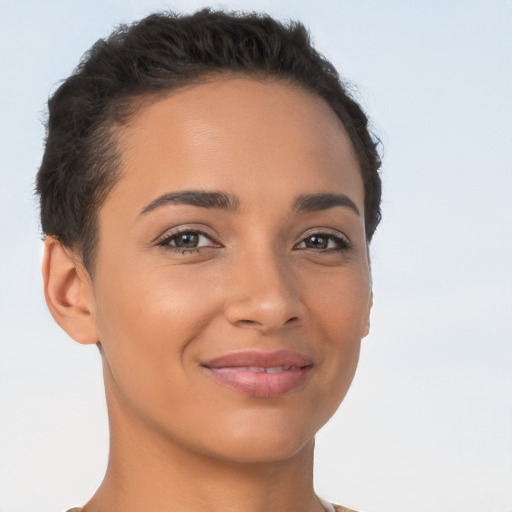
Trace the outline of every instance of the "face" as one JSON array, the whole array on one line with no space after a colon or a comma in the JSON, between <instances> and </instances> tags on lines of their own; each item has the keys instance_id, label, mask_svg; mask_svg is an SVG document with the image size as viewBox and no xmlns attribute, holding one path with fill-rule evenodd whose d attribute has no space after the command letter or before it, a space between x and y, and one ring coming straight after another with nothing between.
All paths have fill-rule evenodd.
<instances>
[{"instance_id":1,"label":"face","mask_svg":"<svg viewBox=\"0 0 512 512\"><path fill-rule=\"evenodd\" d=\"M363 185L353 148L337 117L323 101L291 85L238 78L220 80L185 89L142 109L120 134L122 176L99 211L99 242L93 288L95 326L103 351L107 398L111 414L128 426L137 424L147 435L163 436L169 443L200 454L238 461L269 461L287 458L303 449L338 407L351 383L357 364L361 338L366 335L371 295L364 224Z\"/></svg>"}]
</instances>

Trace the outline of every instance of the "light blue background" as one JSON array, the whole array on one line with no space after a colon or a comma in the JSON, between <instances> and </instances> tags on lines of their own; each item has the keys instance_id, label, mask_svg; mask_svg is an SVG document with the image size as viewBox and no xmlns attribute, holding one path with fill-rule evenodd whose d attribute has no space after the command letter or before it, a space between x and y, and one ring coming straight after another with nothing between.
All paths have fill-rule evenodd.
<instances>
[{"instance_id":1,"label":"light blue background","mask_svg":"<svg viewBox=\"0 0 512 512\"><path fill-rule=\"evenodd\" d=\"M331 500L371 512L510 512L512 508L512 252L511 233L512 149L511 62L512 2L505 0L448 0L240 1L219 4L231 8L266 11L280 18L301 18L310 28L317 45L356 86L353 91L369 112L385 146L383 220L372 247L375 300L371 335L364 341L360 366L354 384L338 414L318 435L316 492ZM86 501L101 481L107 454L106 418L98 350L77 345L56 327L44 304L40 275L41 245L32 180L42 157L44 106L50 92L72 71L82 53L98 38L107 35L116 23L136 19L156 9L192 10L207 3L192 1L10 1L0 1L0 166L0 512L57 512Z\"/></svg>"}]
</instances>

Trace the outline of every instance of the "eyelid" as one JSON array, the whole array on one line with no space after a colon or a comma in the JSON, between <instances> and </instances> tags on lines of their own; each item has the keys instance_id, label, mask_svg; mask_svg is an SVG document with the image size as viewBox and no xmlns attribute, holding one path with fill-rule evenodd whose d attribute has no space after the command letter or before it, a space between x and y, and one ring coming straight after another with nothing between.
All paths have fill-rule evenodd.
<instances>
[{"instance_id":1,"label":"eyelid","mask_svg":"<svg viewBox=\"0 0 512 512\"><path fill-rule=\"evenodd\" d=\"M170 229L165 231L165 232L155 239L154 243L158 246L163 247L174 249L181 251L193 250L197 250L201 248L214 247L214 246L219 247L222 245L211 234L201 229L188 226L181 226L174 229ZM203 236L209 239L213 243L209 246L206 246L188 249L170 245L169 242L175 237L184 233L191 233Z\"/></svg>"},{"instance_id":2,"label":"eyelid","mask_svg":"<svg viewBox=\"0 0 512 512\"><path fill-rule=\"evenodd\" d=\"M315 235L321 234L338 237L343 239L350 243L352 243L349 237L343 232L337 229L319 226L319 227L310 228L301 235L301 240L310 236Z\"/></svg>"},{"instance_id":3,"label":"eyelid","mask_svg":"<svg viewBox=\"0 0 512 512\"><path fill-rule=\"evenodd\" d=\"M197 223L192 223L183 224L183 223L168 227L157 236L153 239L152 243L157 243L173 235L179 234L185 232L192 232L202 234L208 237L214 241L217 235L210 233L211 229L203 224Z\"/></svg>"},{"instance_id":4,"label":"eyelid","mask_svg":"<svg viewBox=\"0 0 512 512\"><path fill-rule=\"evenodd\" d=\"M317 228L313 228L303 233L300 240L294 247L296 247L301 244L307 239L312 236L322 236L334 239L344 245L346 246L344 248L340 244L337 249L318 249L304 248L319 252L340 251L344 251L349 250L353 248L353 244L348 236L342 232L332 228L318 227Z\"/></svg>"}]
</instances>

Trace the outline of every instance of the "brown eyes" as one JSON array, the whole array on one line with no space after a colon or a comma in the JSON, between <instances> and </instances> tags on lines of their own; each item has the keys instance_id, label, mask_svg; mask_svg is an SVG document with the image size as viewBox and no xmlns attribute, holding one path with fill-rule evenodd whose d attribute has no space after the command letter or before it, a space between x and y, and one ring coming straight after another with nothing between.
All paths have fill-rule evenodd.
<instances>
[{"instance_id":1,"label":"brown eyes","mask_svg":"<svg viewBox=\"0 0 512 512\"><path fill-rule=\"evenodd\" d=\"M157 245L184 254L188 252L197 252L200 248L213 247L221 247L221 245L217 243L207 234L199 230L183 230L171 234L157 243Z\"/></svg>"},{"instance_id":2,"label":"brown eyes","mask_svg":"<svg viewBox=\"0 0 512 512\"><path fill-rule=\"evenodd\" d=\"M346 250L350 248L350 244L347 239L336 235L321 233L311 235L304 239L296 248L305 249L331 250Z\"/></svg>"},{"instance_id":3,"label":"brown eyes","mask_svg":"<svg viewBox=\"0 0 512 512\"><path fill-rule=\"evenodd\" d=\"M173 241L176 247L188 249L195 248L199 247L201 242L201 238L205 238L207 237L196 232L186 232L181 234L173 236Z\"/></svg>"},{"instance_id":4,"label":"brown eyes","mask_svg":"<svg viewBox=\"0 0 512 512\"><path fill-rule=\"evenodd\" d=\"M203 248L219 248L223 246L211 238L211 236L199 230L184 230L172 233L161 240L156 245L176 252L182 254L193 252L197 252ZM350 249L352 246L349 240L342 235L330 233L315 233L309 235L293 248L300 250L312 250L320 252L342 252Z\"/></svg>"}]
</instances>

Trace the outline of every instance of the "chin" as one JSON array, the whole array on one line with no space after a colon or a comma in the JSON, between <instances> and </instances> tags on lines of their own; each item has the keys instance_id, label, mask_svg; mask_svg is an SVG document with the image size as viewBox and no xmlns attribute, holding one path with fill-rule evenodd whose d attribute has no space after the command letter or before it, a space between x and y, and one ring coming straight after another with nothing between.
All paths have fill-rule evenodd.
<instances>
[{"instance_id":1,"label":"chin","mask_svg":"<svg viewBox=\"0 0 512 512\"><path fill-rule=\"evenodd\" d=\"M276 422L263 417L247 422L240 421L224 427L218 424L215 432L211 432L217 439L209 438L208 446L202 446L214 457L241 463L273 463L290 459L309 448L313 449L315 432L321 427L326 420L315 426L311 424L311 420L301 421L297 418L292 417L285 421Z\"/></svg>"},{"instance_id":2,"label":"chin","mask_svg":"<svg viewBox=\"0 0 512 512\"><path fill-rule=\"evenodd\" d=\"M215 453L216 458L224 459L231 462L245 464L263 464L276 463L290 459L313 448L314 444L314 437L299 440L287 438L283 436L259 440L254 438L241 442L232 442L222 450L217 449Z\"/></svg>"}]
</instances>

